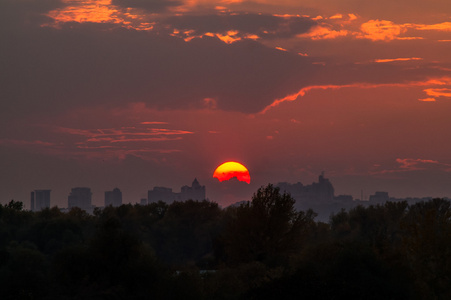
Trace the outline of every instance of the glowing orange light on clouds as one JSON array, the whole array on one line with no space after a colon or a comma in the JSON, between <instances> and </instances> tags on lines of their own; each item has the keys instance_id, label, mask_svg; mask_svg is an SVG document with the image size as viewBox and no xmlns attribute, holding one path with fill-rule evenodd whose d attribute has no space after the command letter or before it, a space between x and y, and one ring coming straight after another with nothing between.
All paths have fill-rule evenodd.
<instances>
[{"instance_id":1,"label":"glowing orange light on clouds","mask_svg":"<svg viewBox=\"0 0 451 300\"><path fill-rule=\"evenodd\" d=\"M406 32L406 26L393 23L393 22L385 20L371 20L362 24L360 29L362 33L356 37L361 38L366 38L375 41L387 41L395 39L402 33Z\"/></svg>"},{"instance_id":2,"label":"glowing orange light on clouds","mask_svg":"<svg viewBox=\"0 0 451 300\"><path fill-rule=\"evenodd\" d=\"M69 6L51 11L48 15L54 19L59 22L93 22L100 23L107 22L120 23L115 14L117 11L111 7L111 0L85 1L64 0L63 3L65 3Z\"/></svg>"},{"instance_id":3,"label":"glowing orange light on clouds","mask_svg":"<svg viewBox=\"0 0 451 300\"><path fill-rule=\"evenodd\" d=\"M349 32L346 30L334 30L327 27L321 26L315 26L307 33L305 33L297 35L297 37L302 38L311 38L312 40L331 39L335 39L335 38L347 36Z\"/></svg>"},{"instance_id":4,"label":"glowing orange light on clouds","mask_svg":"<svg viewBox=\"0 0 451 300\"><path fill-rule=\"evenodd\" d=\"M239 181L242 181L247 183L250 184L250 175L248 169L243 165L237 162L231 161L230 162L226 162L217 167L215 171L214 170L213 178L217 178L220 182L236 177Z\"/></svg>"},{"instance_id":5,"label":"glowing orange light on clouds","mask_svg":"<svg viewBox=\"0 0 451 300\"><path fill-rule=\"evenodd\" d=\"M66 6L49 12L47 15L57 23L47 25L58 27L58 23L73 22L83 23L85 22L118 24L126 28L132 28L138 30L151 30L155 24L147 21L147 17L134 10L129 9L125 10L113 5L111 0L63 0L62 2L66 4Z\"/></svg>"},{"instance_id":6,"label":"glowing orange light on clouds","mask_svg":"<svg viewBox=\"0 0 451 300\"><path fill-rule=\"evenodd\" d=\"M269 110L279 105L284 102L289 102L294 101L301 97L305 96L305 94L311 90L321 90L349 88L363 88L367 89L371 88L388 87L403 87L401 88L410 87L420 86L439 85L451 85L451 77L442 77L440 78L436 78L430 79L426 81L416 81L404 83L378 84L374 84L358 83L342 85L328 85L308 86L301 89L296 93L290 94L282 98L277 99L263 109L259 114L265 114ZM428 96L443 97L451 97L451 89L445 88L432 88L423 90ZM421 101L433 101L431 100L420 100Z\"/></svg>"},{"instance_id":7,"label":"glowing orange light on clouds","mask_svg":"<svg viewBox=\"0 0 451 300\"><path fill-rule=\"evenodd\" d=\"M451 97L451 89L445 88L430 88L424 90L428 96L441 97Z\"/></svg>"},{"instance_id":8,"label":"glowing orange light on clouds","mask_svg":"<svg viewBox=\"0 0 451 300\"><path fill-rule=\"evenodd\" d=\"M384 59L375 59L374 62L379 63L391 62L406 61L419 60L423 60L423 58L413 57L409 58L402 58Z\"/></svg>"},{"instance_id":9,"label":"glowing orange light on clouds","mask_svg":"<svg viewBox=\"0 0 451 300\"><path fill-rule=\"evenodd\" d=\"M283 51L287 52L288 50L281 47L275 47L275 49L282 51Z\"/></svg>"}]
</instances>

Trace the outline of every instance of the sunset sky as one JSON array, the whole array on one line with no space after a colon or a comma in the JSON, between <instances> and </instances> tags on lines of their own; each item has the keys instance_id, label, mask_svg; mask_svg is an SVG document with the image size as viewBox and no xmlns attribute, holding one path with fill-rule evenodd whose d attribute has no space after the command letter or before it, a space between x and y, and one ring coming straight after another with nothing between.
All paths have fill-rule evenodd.
<instances>
[{"instance_id":1,"label":"sunset sky","mask_svg":"<svg viewBox=\"0 0 451 300\"><path fill-rule=\"evenodd\" d=\"M409 1L315 0L260 0L250 1L228 0L0 0L0 123L0 203L13 199L23 201L29 209L29 192L35 189L52 189L51 204L67 208L67 196L73 187L84 186L92 188L94 205L103 206L104 191L121 188L125 202L137 202L155 186L171 187L177 192L196 177L207 189L207 197L223 206L249 198L260 186L281 181L312 183L323 170L335 187L335 194L350 194L360 199L361 189L367 197L377 191L387 191L394 197L418 196L451 197L451 7L448 0ZM252 183L233 181L220 182L212 176L216 167L229 160L239 161L249 169Z\"/></svg>"}]
</instances>

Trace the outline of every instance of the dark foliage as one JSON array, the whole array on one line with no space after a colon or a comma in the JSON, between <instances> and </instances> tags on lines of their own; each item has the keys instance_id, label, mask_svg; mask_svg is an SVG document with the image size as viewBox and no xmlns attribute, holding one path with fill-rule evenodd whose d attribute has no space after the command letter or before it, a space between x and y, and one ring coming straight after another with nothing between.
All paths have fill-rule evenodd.
<instances>
[{"instance_id":1,"label":"dark foliage","mask_svg":"<svg viewBox=\"0 0 451 300\"><path fill-rule=\"evenodd\" d=\"M215 203L204 201L175 202L170 205L160 202L147 205L125 205L95 210L93 216L78 208L64 214L56 207L36 212L24 211L22 203L13 200L5 205L0 205L0 299L301 299L451 299L451 204L448 200L438 199L409 205L405 202L388 202L383 205L359 207L332 215L329 224L316 222L314 211L294 211L294 198L269 185L258 189L250 202L237 207L222 209Z\"/></svg>"}]
</instances>

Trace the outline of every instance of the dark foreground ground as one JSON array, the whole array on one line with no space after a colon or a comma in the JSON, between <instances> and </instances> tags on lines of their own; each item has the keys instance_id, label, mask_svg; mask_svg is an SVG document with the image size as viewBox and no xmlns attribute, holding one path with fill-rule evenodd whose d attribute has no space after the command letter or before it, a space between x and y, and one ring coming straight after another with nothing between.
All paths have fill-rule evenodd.
<instances>
[{"instance_id":1,"label":"dark foreground ground","mask_svg":"<svg viewBox=\"0 0 451 300\"><path fill-rule=\"evenodd\" d=\"M63 214L57 207L36 212L22 211L22 203L12 201L0 207L0 299L346 299L451 299L451 208L449 200L439 199L409 205L405 202L388 202L383 205L355 208L332 215L328 223L317 222L313 211L295 212L294 199L270 185L258 190L250 203L238 207L222 209L215 203L204 201L176 202L170 205L160 202L145 206L125 205L96 210L92 216L77 208Z\"/></svg>"}]
</instances>

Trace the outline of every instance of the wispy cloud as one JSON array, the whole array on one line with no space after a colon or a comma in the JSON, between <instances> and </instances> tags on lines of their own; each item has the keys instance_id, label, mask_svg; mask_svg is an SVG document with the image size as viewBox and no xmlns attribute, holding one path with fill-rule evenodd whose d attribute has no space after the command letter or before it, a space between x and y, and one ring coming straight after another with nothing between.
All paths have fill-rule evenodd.
<instances>
[{"instance_id":1,"label":"wispy cloud","mask_svg":"<svg viewBox=\"0 0 451 300\"><path fill-rule=\"evenodd\" d=\"M384 168L379 165L375 165L375 169L370 172L371 175L379 175L388 174L409 172L427 170L433 168L438 168L445 172L451 172L451 164L445 163L440 162L436 160L416 158L417 159L409 158L398 158L394 161L399 165L394 168Z\"/></svg>"},{"instance_id":2,"label":"wispy cloud","mask_svg":"<svg viewBox=\"0 0 451 300\"><path fill-rule=\"evenodd\" d=\"M442 22L444 23L430 24L415 24L414 27L418 30L424 30L443 31L451 31L451 22Z\"/></svg>"},{"instance_id":3,"label":"wispy cloud","mask_svg":"<svg viewBox=\"0 0 451 300\"><path fill-rule=\"evenodd\" d=\"M269 110L279 105L284 102L294 101L303 96L308 92L312 90L321 90L349 88L360 88L367 89L371 88L388 87L411 87L420 86L443 85L451 85L451 78L447 77L431 79L424 81L415 81L403 83L387 83L379 84L363 83L359 83L339 85L322 85L308 86L301 89L296 93L291 94L279 99L274 100L271 104L265 107L260 113L263 114ZM451 89L445 88L432 88L430 89L426 89L428 95L433 96L438 95L442 96L451 97Z\"/></svg>"},{"instance_id":4,"label":"wispy cloud","mask_svg":"<svg viewBox=\"0 0 451 300\"><path fill-rule=\"evenodd\" d=\"M145 122L141 122L140 124L145 125L164 125L168 124L168 122L164 122L152 121L143 121Z\"/></svg>"},{"instance_id":5,"label":"wispy cloud","mask_svg":"<svg viewBox=\"0 0 451 300\"><path fill-rule=\"evenodd\" d=\"M139 137L137 139L141 140L143 136L159 136L178 135L193 134L193 132L184 130L178 130L159 128L128 127L122 127L118 129L114 128L98 129L78 129L61 127L57 127L54 131L75 135L79 135L91 138L91 139L87 141L112 141L110 142L121 140L131 140L135 139L130 137Z\"/></svg>"},{"instance_id":6,"label":"wispy cloud","mask_svg":"<svg viewBox=\"0 0 451 300\"><path fill-rule=\"evenodd\" d=\"M428 96L439 97L451 97L451 89L449 88L431 88L423 90L425 91Z\"/></svg>"},{"instance_id":7,"label":"wispy cloud","mask_svg":"<svg viewBox=\"0 0 451 300\"><path fill-rule=\"evenodd\" d=\"M400 58L382 59L375 59L374 62L379 63L396 62L410 61L415 60L423 60L423 58L413 57L409 57L411 58Z\"/></svg>"},{"instance_id":8,"label":"wispy cloud","mask_svg":"<svg viewBox=\"0 0 451 300\"><path fill-rule=\"evenodd\" d=\"M65 135L64 142L60 141L58 143L34 140L0 139L0 145L12 147L28 148L31 151L36 151L50 155L66 158L101 159L123 159L130 155L148 160L153 159L151 155L158 154L166 154L180 152L180 149L174 149L174 144L162 144L162 142L178 141L183 139L183 136L193 134L192 131L163 128L149 128L148 125L165 125L168 123L162 122L143 122L135 126L113 128L85 129L62 127L55 127L53 132Z\"/></svg>"},{"instance_id":9,"label":"wispy cloud","mask_svg":"<svg viewBox=\"0 0 451 300\"><path fill-rule=\"evenodd\" d=\"M0 143L1 145L10 146L29 146L48 147L53 146L56 144L54 143L41 141L39 140L27 141L27 140L7 139L0 139Z\"/></svg>"}]
</instances>

